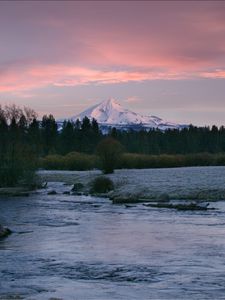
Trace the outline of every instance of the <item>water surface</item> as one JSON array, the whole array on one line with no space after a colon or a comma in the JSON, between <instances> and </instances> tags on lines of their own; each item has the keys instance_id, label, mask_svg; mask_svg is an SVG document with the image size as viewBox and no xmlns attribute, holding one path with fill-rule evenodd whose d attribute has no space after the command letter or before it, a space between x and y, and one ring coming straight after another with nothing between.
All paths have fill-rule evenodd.
<instances>
[{"instance_id":1,"label":"water surface","mask_svg":"<svg viewBox=\"0 0 225 300\"><path fill-rule=\"evenodd\" d=\"M13 230L13 234L0 242L0 299L16 299L44 300L54 297L66 300L77 300L170 299L225 299L225 202L217 202L210 204L217 209L206 211L179 211L167 209L159 209L147 207L141 204L126 207L122 205L112 205L110 201L105 199L78 196L62 195L62 191L70 188L59 183L51 183L60 194L54 195L46 195L46 191L42 191L30 197L24 198L6 198L0 200L0 222L9 227Z\"/></svg>"}]
</instances>

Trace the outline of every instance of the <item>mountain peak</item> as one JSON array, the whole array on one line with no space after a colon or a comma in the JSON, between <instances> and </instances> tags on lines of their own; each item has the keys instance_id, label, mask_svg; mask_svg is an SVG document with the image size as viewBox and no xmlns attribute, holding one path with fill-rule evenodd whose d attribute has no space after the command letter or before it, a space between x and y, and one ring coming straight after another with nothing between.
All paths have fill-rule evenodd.
<instances>
[{"instance_id":1,"label":"mountain peak","mask_svg":"<svg viewBox=\"0 0 225 300\"><path fill-rule=\"evenodd\" d=\"M84 111L80 114L71 118L74 120L78 119L82 120L85 116L91 119L96 119L101 126L115 127L122 128L131 128L135 126L146 128L158 128L163 130L169 128L179 128L180 126L174 123L164 121L158 117L152 116L144 116L140 114L131 111L125 108L121 105L114 98L110 98Z\"/></svg>"},{"instance_id":2,"label":"mountain peak","mask_svg":"<svg viewBox=\"0 0 225 300\"><path fill-rule=\"evenodd\" d=\"M121 105L115 100L117 99L112 98L108 98L110 99L105 100L99 104L99 106L107 109L111 109L115 108L116 109L120 109L121 107Z\"/></svg>"},{"instance_id":3,"label":"mountain peak","mask_svg":"<svg viewBox=\"0 0 225 300\"><path fill-rule=\"evenodd\" d=\"M101 102L101 104L112 105L116 104L114 105L120 105L117 101L117 100L112 97L110 97L110 98Z\"/></svg>"}]
</instances>

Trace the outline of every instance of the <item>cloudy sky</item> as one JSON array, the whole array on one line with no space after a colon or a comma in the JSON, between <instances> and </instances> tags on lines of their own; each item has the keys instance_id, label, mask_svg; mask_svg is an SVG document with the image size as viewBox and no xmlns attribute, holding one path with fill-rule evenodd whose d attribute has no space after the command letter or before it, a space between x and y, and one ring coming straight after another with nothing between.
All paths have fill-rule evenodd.
<instances>
[{"instance_id":1,"label":"cloudy sky","mask_svg":"<svg viewBox=\"0 0 225 300\"><path fill-rule=\"evenodd\" d=\"M198 125L225 124L225 2L221 1L164 1L155 2L151 1L80 1L15 1L13 2L0 2L0 104L16 103L21 106L25 105L34 108L41 116L45 113L52 113L58 118L69 117L77 114L88 107L113 96L123 105L137 112L159 116L165 119L182 123L192 123Z\"/></svg>"}]
</instances>

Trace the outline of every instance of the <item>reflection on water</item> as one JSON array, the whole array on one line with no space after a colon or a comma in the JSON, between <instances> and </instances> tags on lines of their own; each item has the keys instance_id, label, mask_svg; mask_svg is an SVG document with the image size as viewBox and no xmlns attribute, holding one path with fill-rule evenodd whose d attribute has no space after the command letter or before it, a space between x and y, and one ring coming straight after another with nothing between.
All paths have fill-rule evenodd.
<instances>
[{"instance_id":1,"label":"reflection on water","mask_svg":"<svg viewBox=\"0 0 225 300\"><path fill-rule=\"evenodd\" d=\"M88 197L63 195L63 191L70 188L59 184L54 184L54 188L61 192L56 195L48 195L43 191L28 198L0 199L0 222L11 228L14 232L9 238L0 241L0 299L48 299L53 298L86 300L133 299L225 299L225 240L224 236L225 224L225 204L221 202L213 203L215 210L203 212L199 211L193 212L151 208L140 204L129 207L114 205L108 200Z\"/></svg>"}]
</instances>

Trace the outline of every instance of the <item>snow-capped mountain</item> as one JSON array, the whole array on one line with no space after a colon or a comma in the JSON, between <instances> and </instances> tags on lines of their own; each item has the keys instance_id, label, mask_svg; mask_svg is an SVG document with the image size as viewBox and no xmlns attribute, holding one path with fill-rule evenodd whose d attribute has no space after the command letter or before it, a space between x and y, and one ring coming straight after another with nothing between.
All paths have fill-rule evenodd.
<instances>
[{"instance_id":1,"label":"snow-capped mountain","mask_svg":"<svg viewBox=\"0 0 225 300\"><path fill-rule=\"evenodd\" d=\"M76 119L82 120L85 116L91 119L96 119L98 122L101 128L105 130L110 127L115 127L119 129L123 129L125 130L131 128L138 130L144 128L148 129L153 128L158 128L164 130L171 128L181 128L185 126L174 123L162 120L161 118L154 116L145 116L131 111L123 107L114 99L110 98L110 99L104 101L97 105L93 106L79 114L71 118L75 121Z\"/></svg>"}]
</instances>

